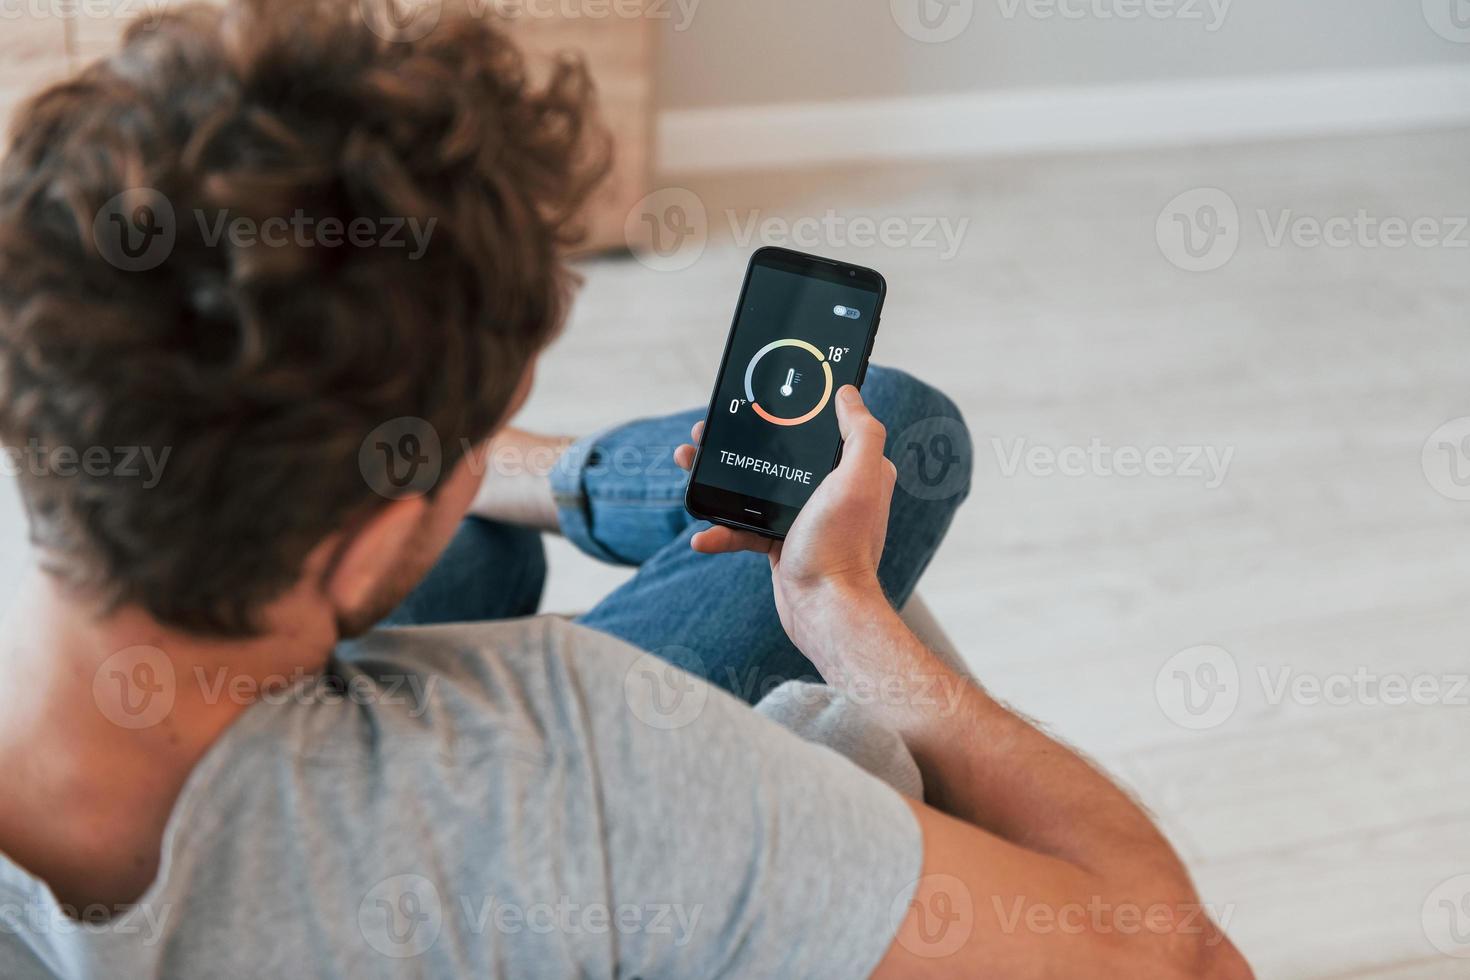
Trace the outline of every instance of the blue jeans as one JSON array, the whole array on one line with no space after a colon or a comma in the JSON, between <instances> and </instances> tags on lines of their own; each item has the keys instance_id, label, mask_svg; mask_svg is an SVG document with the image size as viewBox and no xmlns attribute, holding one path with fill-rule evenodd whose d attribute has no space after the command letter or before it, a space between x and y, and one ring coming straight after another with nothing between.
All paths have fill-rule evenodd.
<instances>
[{"instance_id":1,"label":"blue jeans","mask_svg":"<svg viewBox=\"0 0 1470 980\"><path fill-rule=\"evenodd\" d=\"M788 679L818 679L812 664L788 640L775 611L768 558L757 554L701 555L691 550L688 539L709 524L693 519L682 506L687 475L673 464L673 453L705 411L700 409L669 416L631 422L581 440L562 458L551 476L563 534L587 554L608 562L637 566L636 574L577 620L584 625L610 634L661 657L752 703ZM878 578L896 608L908 601L969 490L973 451L957 407L944 395L901 371L872 366L862 387L867 406L889 431L885 452L901 469ZM536 613L547 569L539 533L470 517L434 569L384 625L411 625L503 619Z\"/></svg>"}]
</instances>

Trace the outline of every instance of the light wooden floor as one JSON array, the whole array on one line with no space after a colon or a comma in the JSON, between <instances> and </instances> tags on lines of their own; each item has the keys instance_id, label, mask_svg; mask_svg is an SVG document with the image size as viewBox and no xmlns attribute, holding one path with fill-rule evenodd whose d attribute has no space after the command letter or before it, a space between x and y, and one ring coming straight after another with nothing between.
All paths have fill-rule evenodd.
<instances>
[{"instance_id":1,"label":"light wooden floor","mask_svg":"<svg viewBox=\"0 0 1470 980\"><path fill-rule=\"evenodd\" d=\"M691 183L717 229L704 256L684 272L655 272L629 259L592 261L571 328L545 365L524 424L569 432L704 403L750 245L732 244L727 217L824 215L971 218L961 252L945 262L933 250L823 247L824 251L882 269L892 286L875 360L901 366L943 387L963 406L978 442L977 488L921 589L986 685L1115 771L1155 811L1262 977L1470 977L1470 961L1439 956L1426 933L1425 903L1438 882L1470 871L1470 706L1315 705L1267 698L1283 667L1318 680L1361 670L1452 682L1470 668L1470 505L1438 496L1421 471L1421 446L1443 421L1470 414L1470 249L1267 248L1254 212L1446 218L1470 212L1470 132ZM1187 477L1005 476L991 440L1034 445L1203 446L1235 450L1227 480L1215 490ZM1245 229L1238 254L1220 271L1191 275L1166 262L1155 241L1155 219L1171 197L1195 187L1225 188L1239 205ZM1240 669L1239 706L1224 724L1200 732L1175 725L1158 703L1154 683L1171 655L1202 643L1225 647ZM549 609L584 608L624 576L553 543ZM13 501L0 502L0 554L15 555L21 536Z\"/></svg>"}]
</instances>

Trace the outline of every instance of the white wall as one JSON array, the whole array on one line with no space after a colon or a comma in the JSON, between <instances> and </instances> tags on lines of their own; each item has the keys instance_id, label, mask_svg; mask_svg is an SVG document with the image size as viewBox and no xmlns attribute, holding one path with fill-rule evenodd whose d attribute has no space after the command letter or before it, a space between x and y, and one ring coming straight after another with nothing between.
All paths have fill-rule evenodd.
<instances>
[{"instance_id":1,"label":"white wall","mask_svg":"<svg viewBox=\"0 0 1470 980\"><path fill-rule=\"evenodd\" d=\"M1465 0L1308 0L892 0L699 0L686 24L675 0L667 0L669 17L661 22L658 98L662 109L681 109L1109 83L1211 78L1304 71L1339 71L1470 62L1470 44L1444 39L1430 27L1430 17L1446 19L1454 3L1470 26L1470 3ZM923 43L900 30L897 20L924 2L937 12L942 2L953 3L948 24L958 26L970 10L970 21L957 37L942 43ZM1118 18L1094 15L1150 6L1194 16ZM1085 13L1081 18L1063 17L1061 10Z\"/></svg>"},{"instance_id":2,"label":"white wall","mask_svg":"<svg viewBox=\"0 0 1470 980\"><path fill-rule=\"evenodd\" d=\"M831 164L900 158L919 159L1203 143L1470 124L1470 0L764 0L667 0L660 29L658 171L667 174ZM930 33L916 16L920 9L929 12Z\"/></svg>"}]
</instances>

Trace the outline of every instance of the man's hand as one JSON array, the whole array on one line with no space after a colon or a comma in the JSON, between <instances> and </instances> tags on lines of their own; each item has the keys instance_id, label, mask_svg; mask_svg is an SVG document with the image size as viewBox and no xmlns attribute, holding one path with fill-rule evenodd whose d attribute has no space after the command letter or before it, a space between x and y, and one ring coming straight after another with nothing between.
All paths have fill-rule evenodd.
<instances>
[{"instance_id":1,"label":"man's hand","mask_svg":"<svg viewBox=\"0 0 1470 980\"><path fill-rule=\"evenodd\" d=\"M880 721L901 734L924 775L926 803L910 802L924 841L924 868L903 923L874 977L911 979L989 975L1021 978L1067 976L1250 980L1249 966L1202 910L1186 872L1167 842L1133 801L1085 761L946 666L915 637L888 605L876 578L897 471L883 455L885 428L869 414L855 388L844 387L837 395L838 420L845 443L842 462L818 487L783 542L718 526L695 535L692 546L704 553L752 551L770 555L776 605L788 635L834 687L885 691L874 707ZM1034 908L1058 918L1097 907L1110 910L1105 921L1080 929L1021 929L1000 910ZM970 909L964 928L933 938L930 908ZM1155 909L1155 927L1140 930L1124 917ZM691 469L696 446L684 445L674 455L680 466ZM942 711L932 695L937 688L958 694ZM703 423L693 429L694 443L702 441Z\"/></svg>"},{"instance_id":2,"label":"man's hand","mask_svg":"<svg viewBox=\"0 0 1470 980\"><path fill-rule=\"evenodd\" d=\"M856 387L841 387L835 399L838 423L844 441L843 456L837 468L823 480L801 511L784 542L716 525L691 539L695 550L710 554L744 551L764 553L770 556L776 605L784 628L793 641L821 669L825 668L819 636L826 632L828 617L835 615L864 615L889 608L876 576L886 537L889 510L896 478L896 466L884 456L885 428L867 409ZM685 444L676 450L675 461L684 469L692 468L697 446ZM695 444L702 442L703 421L691 431Z\"/></svg>"}]
</instances>

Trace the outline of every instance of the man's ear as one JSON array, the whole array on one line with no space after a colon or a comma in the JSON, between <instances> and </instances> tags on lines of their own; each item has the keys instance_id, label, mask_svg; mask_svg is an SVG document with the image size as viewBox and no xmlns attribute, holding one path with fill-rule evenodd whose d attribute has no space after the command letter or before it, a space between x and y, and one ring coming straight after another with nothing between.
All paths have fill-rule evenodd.
<instances>
[{"instance_id":1,"label":"man's ear","mask_svg":"<svg viewBox=\"0 0 1470 980\"><path fill-rule=\"evenodd\" d=\"M390 581L394 570L404 562L410 553L415 535L421 532L430 504L425 496L415 496L407 499L388 501L360 523L322 544L322 549L330 549L325 561L321 583L321 590L336 610L345 611L362 609L381 593L384 582Z\"/></svg>"}]
</instances>

